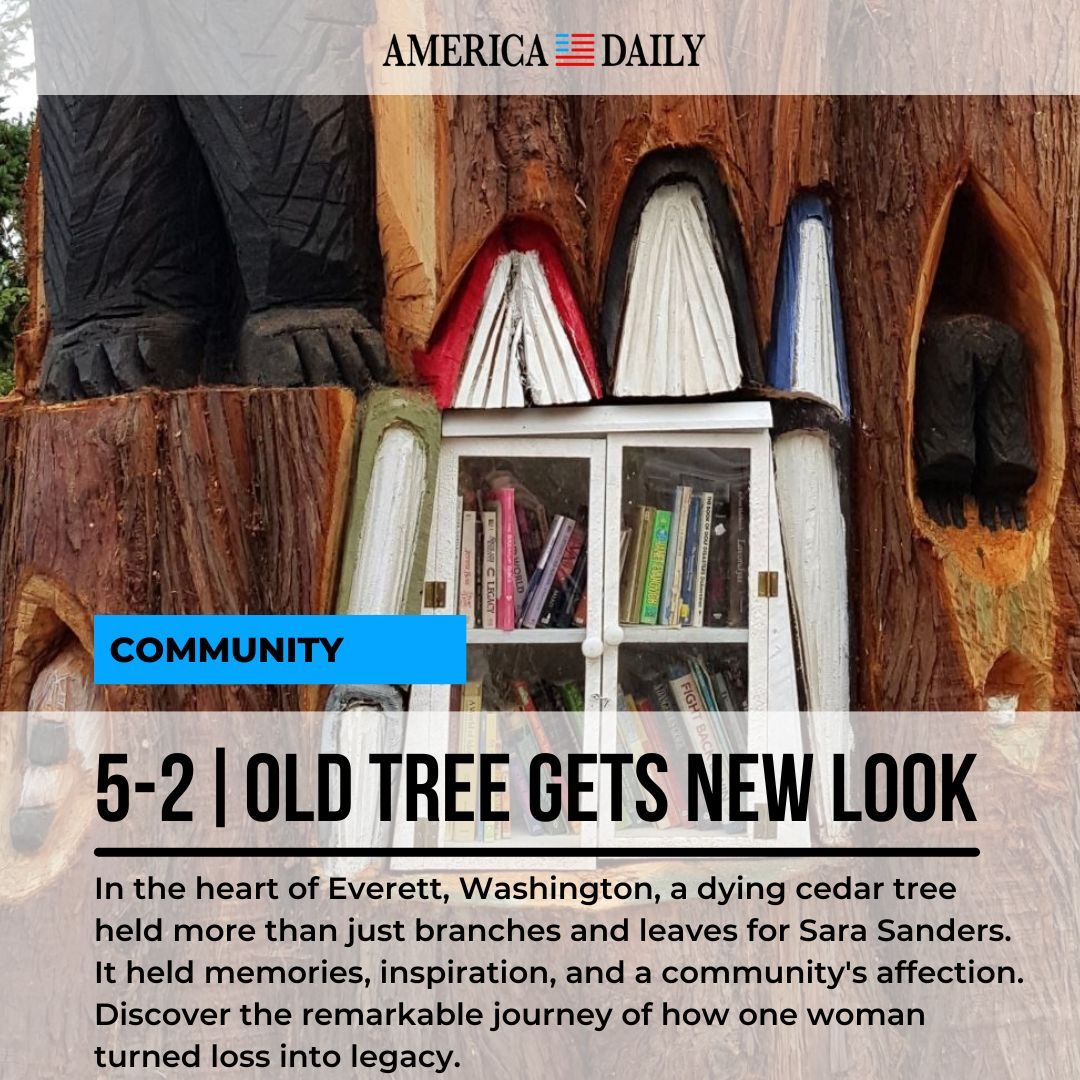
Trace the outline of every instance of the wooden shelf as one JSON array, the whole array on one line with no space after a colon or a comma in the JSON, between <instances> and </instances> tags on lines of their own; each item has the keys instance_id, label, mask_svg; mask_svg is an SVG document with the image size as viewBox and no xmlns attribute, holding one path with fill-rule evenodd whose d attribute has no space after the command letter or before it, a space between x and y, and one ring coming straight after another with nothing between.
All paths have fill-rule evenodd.
<instances>
[{"instance_id":1,"label":"wooden shelf","mask_svg":"<svg viewBox=\"0 0 1080 1080\"><path fill-rule=\"evenodd\" d=\"M580 643L585 640L586 633L584 628L549 628L523 629L509 630L475 629L467 630L467 644L493 644L504 645L527 644L567 644Z\"/></svg>"},{"instance_id":2,"label":"wooden shelf","mask_svg":"<svg viewBox=\"0 0 1080 1080\"><path fill-rule=\"evenodd\" d=\"M677 627L646 625L625 625L621 627L623 634L623 644L659 643L670 644L681 643L746 644L749 640L748 628L709 627Z\"/></svg>"}]
</instances>

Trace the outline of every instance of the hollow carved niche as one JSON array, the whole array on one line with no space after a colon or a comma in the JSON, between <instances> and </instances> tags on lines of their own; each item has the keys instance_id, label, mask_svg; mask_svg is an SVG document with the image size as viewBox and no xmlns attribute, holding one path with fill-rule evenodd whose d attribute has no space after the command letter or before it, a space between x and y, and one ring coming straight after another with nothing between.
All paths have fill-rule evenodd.
<instances>
[{"instance_id":1,"label":"hollow carved niche","mask_svg":"<svg viewBox=\"0 0 1080 1080\"><path fill-rule=\"evenodd\" d=\"M48 884L69 864L91 819L94 794L93 771L104 744L106 718L103 689L94 685L92 657L70 630L61 633L29 683L25 712L6 714L16 725L5 734L7 768L0 782L0 802L8 818L0 837L1 894L11 899L32 893Z\"/></svg>"},{"instance_id":2,"label":"hollow carved niche","mask_svg":"<svg viewBox=\"0 0 1080 1080\"><path fill-rule=\"evenodd\" d=\"M1060 482L1060 410L1061 348L1054 303L1045 270L1028 233L1003 200L974 173L967 174L949 199L933 231L923 275L920 320L915 342L912 449L915 494L927 519L942 529L963 528L975 522L989 530L1022 530L1044 521Z\"/></svg>"}]
</instances>

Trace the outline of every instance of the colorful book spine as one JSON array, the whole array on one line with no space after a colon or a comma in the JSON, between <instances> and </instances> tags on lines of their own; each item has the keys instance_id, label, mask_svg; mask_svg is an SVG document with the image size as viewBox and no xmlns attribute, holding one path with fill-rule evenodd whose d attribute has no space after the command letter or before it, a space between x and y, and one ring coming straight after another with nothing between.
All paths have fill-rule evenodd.
<instances>
[{"instance_id":1,"label":"colorful book spine","mask_svg":"<svg viewBox=\"0 0 1080 1080\"><path fill-rule=\"evenodd\" d=\"M527 578L533 571L543 546L544 538L540 533L536 515L527 507L518 501L515 506L515 516L527 571Z\"/></svg>"},{"instance_id":2,"label":"colorful book spine","mask_svg":"<svg viewBox=\"0 0 1080 1080\"><path fill-rule=\"evenodd\" d=\"M481 687L479 683L467 683L462 695L461 712L459 721L457 753L477 755L480 745L481 719ZM478 767L475 761L463 766L461 776L468 784L468 790L462 795L461 808L472 814L470 818L453 822L452 838L455 842L468 843L475 839L476 822L475 818L478 774Z\"/></svg>"},{"instance_id":3,"label":"colorful book spine","mask_svg":"<svg viewBox=\"0 0 1080 1080\"><path fill-rule=\"evenodd\" d=\"M544 627L551 627L559 625L558 618L566 602L566 592L579 558L585 549L585 530L579 523L575 523L562 555L556 568L551 588L544 602L537 624Z\"/></svg>"},{"instance_id":4,"label":"colorful book spine","mask_svg":"<svg viewBox=\"0 0 1080 1080\"><path fill-rule=\"evenodd\" d=\"M669 540L662 583L660 605L657 622L661 625L668 626L677 625L677 599L681 591L682 553L685 536L686 508L685 486L680 485L675 488L672 505Z\"/></svg>"},{"instance_id":5,"label":"colorful book spine","mask_svg":"<svg viewBox=\"0 0 1080 1080\"><path fill-rule=\"evenodd\" d=\"M669 684L662 679L656 679L651 683L650 688L651 697L655 704L657 711L664 713L674 713L680 711L672 695Z\"/></svg>"},{"instance_id":6,"label":"colorful book spine","mask_svg":"<svg viewBox=\"0 0 1080 1080\"><path fill-rule=\"evenodd\" d=\"M461 517L461 526L457 613L466 617L466 626L471 628L476 626L476 575L477 571L476 558L476 510L463 510Z\"/></svg>"},{"instance_id":7,"label":"colorful book spine","mask_svg":"<svg viewBox=\"0 0 1080 1080\"><path fill-rule=\"evenodd\" d=\"M691 626L692 608L696 586L695 570L700 537L699 532L701 505L701 496L691 495L685 530L684 550L682 564L681 589L677 622L679 626Z\"/></svg>"},{"instance_id":8,"label":"colorful book spine","mask_svg":"<svg viewBox=\"0 0 1080 1080\"><path fill-rule=\"evenodd\" d=\"M582 752L582 743L579 718L571 711L548 713L542 722L546 729L552 750L565 765L568 755ZM570 831L576 833L580 832L580 821L569 822ZM562 692L566 683L557 688ZM577 700L570 696L571 701Z\"/></svg>"},{"instance_id":9,"label":"colorful book spine","mask_svg":"<svg viewBox=\"0 0 1080 1080\"><path fill-rule=\"evenodd\" d=\"M726 740L733 752L744 753L747 749L747 737L745 728L739 716L741 710L732 693L725 674L718 668L711 674L720 711L719 720L725 733Z\"/></svg>"},{"instance_id":10,"label":"colorful book spine","mask_svg":"<svg viewBox=\"0 0 1080 1080\"><path fill-rule=\"evenodd\" d=\"M695 752L707 756L720 751L707 709L696 680L691 672L679 669L672 672L669 683L674 701L679 711L683 713L688 736Z\"/></svg>"},{"instance_id":11,"label":"colorful book spine","mask_svg":"<svg viewBox=\"0 0 1080 1080\"><path fill-rule=\"evenodd\" d=\"M704 625L709 567L709 558L711 543L714 496L712 492L705 491L701 496L699 523L699 537L695 563L695 583L693 604L691 616L691 625L698 628Z\"/></svg>"},{"instance_id":12,"label":"colorful book spine","mask_svg":"<svg viewBox=\"0 0 1080 1080\"><path fill-rule=\"evenodd\" d=\"M528 791L528 774L532 759L541 752L536 740L532 725L518 714L508 719L508 748L513 756L517 757L525 778L525 800L523 804L523 812L528 819L527 809L530 805ZM542 832L549 835L562 835L568 832L565 820L561 817L551 821L540 822L532 819Z\"/></svg>"},{"instance_id":13,"label":"colorful book spine","mask_svg":"<svg viewBox=\"0 0 1080 1080\"><path fill-rule=\"evenodd\" d=\"M706 710L711 714L718 712L718 704L713 689L712 682L704 665L698 656L691 656L688 661L688 666L691 674L697 683Z\"/></svg>"},{"instance_id":14,"label":"colorful book spine","mask_svg":"<svg viewBox=\"0 0 1080 1080\"><path fill-rule=\"evenodd\" d=\"M581 549L569 580L563 590L561 603L556 615L554 625L560 627L570 627L574 625L575 616L579 603L584 595L587 577L587 544Z\"/></svg>"},{"instance_id":15,"label":"colorful book spine","mask_svg":"<svg viewBox=\"0 0 1080 1080\"><path fill-rule=\"evenodd\" d=\"M635 781L631 769L620 769L622 781L622 818L619 824L623 828L639 826L643 823L638 815L636 805L640 790ZM624 735L624 728L627 722L626 718L620 718L617 733L617 749L620 754L632 754ZM625 708L620 708L620 712L626 712Z\"/></svg>"},{"instance_id":16,"label":"colorful book spine","mask_svg":"<svg viewBox=\"0 0 1080 1080\"><path fill-rule=\"evenodd\" d=\"M585 701L582 687L575 681L569 680L558 684L557 688L567 712L579 714L583 714L585 710ZM576 748L579 752L581 748L579 741Z\"/></svg>"},{"instance_id":17,"label":"colorful book spine","mask_svg":"<svg viewBox=\"0 0 1080 1080\"><path fill-rule=\"evenodd\" d=\"M563 556L574 532L576 523L570 518L562 518L559 527L559 533L549 553L538 582L529 599L521 620L522 627L536 629L546 601L555 581L556 574L562 562Z\"/></svg>"},{"instance_id":18,"label":"colorful book spine","mask_svg":"<svg viewBox=\"0 0 1080 1080\"><path fill-rule=\"evenodd\" d=\"M645 573L650 549L653 509L647 506L635 505L632 514L629 546L620 581L620 598L619 619L622 624L637 624L640 620L642 583Z\"/></svg>"},{"instance_id":19,"label":"colorful book spine","mask_svg":"<svg viewBox=\"0 0 1080 1080\"><path fill-rule=\"evenodd\" d=\"M733 486L729 524L729 558L730 586L728 590L728 626L741 627L747 624L748 592L749 501L749 489L745 483Z\"/></svg>"},{"instance_id":20,"label":"colorful book spine","mask_svg":"<svg viewBox=\"0 0 1080 1080\"><path fill-rule=\"evenodd\" d=\"M482 561L482 625L484 629L496 629L498 625L497 618L499 591L499 560L497 514L494 509L482 511L483 556Z\"/></svg>"},{"instance_id":21,"label":"colorful book spine","mask_svg":"<svg viewBox=\"0 0 1080 1080\"><path fill-rule=\"evenodd\" d=\"M460 717L464 695L468 690L468 685L453 687L451 691L450 706L451 711L448 718L446 747L448 753L457 752L460 738ZM447 840L453 840L455 822L444 822L444 835Z\"/></svg>"},{"instance_id":22,"label":"colorful book spine","mask_svg":"<svg viewBox=\"0 0 1080 1080\"><path fill-rule=\"evenodd\" d=\"M655 510L654 520L649 553L643 585L640 618L641 624L656 625L659 614L666 556L669 540L671 520L671 511Z\"/></svg>"},{"instance_id":23,"label":"colorful book spine","mask_svg":"<svg viewBox=\"0 0 1080 1080\"><path fill-rule=\"evenodd\" d=\"M538 711L546 713L561 711L562 707L555 689L553 685L545 680L538 680L530 688L533 701Z\"/></svg>"},{"instance_id":24,"label":"colorful book spine","mask_svg":"<svg viewBox=\"0 0 1080 1080\"><path fill-rule=\"evenodd\" d=\"M522 610L529 578L529 574L522 541L516 516L513 523L515 561L514 566L514 594L515 616L514 627Z\"/></svg>"},{"instance_id":25,"label":"colorful book spine","mask_svg":"<svg viewBox=\"0 0 1080 1080\"><path fill-rule=\"evenodd\" d=\"M662 722L658 722L648 702L639 702L637 716L642 726L651 750L664 758L668 766L667 771L655 774L659 785L666 795L667 803L667 813L664 819L657 823L660 828L680 827L687 819L688 802L684 793L673 770L677 765L673 757L668 740L664 738Z\"/></svg>"},{"instance_id":26,"label":"colorful book spine","mask_svg":"<svg viewBox=\"0 0 1080 1080\"><path fill-rule=\"evenodd\" d=\"M572 621L574 627L584 627L587 622L588 600L586 587L582 592L574 611Z\"/></svg>"},{"instance_id":27,"label":"colorful book spine","mask_svg":"<svg viewBox=\"0 0 1080 1080\"><path fill-rule=\"evenodd\" d=\"M531 836L541 835L544 831L542 824L529 814L530 794L528 776L519 754L511 750L509 764L511 817L519 822Z\"/></svg>"},{"instance_id":28,"label":"colorful book spine","mask_svg":"<svg viewBox=\"0 0 1080 1080\"><path fill-rule=\"evenodd\" d=\"M485 754L493 755L498 753L498 718L496 713L487 713L485 717L483 733L484 737L483 750ZM483 840L487 843L492 843L501 836L501 822L495 820L483 821ZM493 800L493 809L501 809L501 798L497 797ZM494 769L493 778L498 778Z\"/></svg>"},{"instance_id":29,"label":"colorful book spine","mask_svg":"<svg viewBox=\"0 0 1080 1080\"><path fill-rule=\"evenodd\" d=\"M533 598L540 586L547 564L551 557L553 549L561 534L564 519L562 515L556 515L551 524L528 584L518 625L524 625L523 620L532 603Z\"/></svg>"},{"instance_id":30,"label":"colorful book spine","mask_svg":"<svg viewBox=\"0 0 1080 1080\"><path fill-rule=\"evenodd\" d=\"M515 580L517 569L514 523L514 488L502 487L493 492L496 504L499 565L499 589L496 602L496 629L513 629L516 624L516 607Z\"/></svg>"},{"instance_id":31,"label":"colorful book spine","mask_svg":"<svg viewBox=\"0 0 1080 1080\"><path fill-rule=\"evenodd\" d=\"M650 740L644 717L638 706L634 705L631 709L632 725L630 732L630 744L635 761L646 754L663 753ZM667 809L664 817L650 824L659 829L666 829L676 826L678 822L671 794L668 788L665 774L654 772L652 777L664 793ZM633 699L628 699L629 706Z\"/></svg>"}]
</instances>

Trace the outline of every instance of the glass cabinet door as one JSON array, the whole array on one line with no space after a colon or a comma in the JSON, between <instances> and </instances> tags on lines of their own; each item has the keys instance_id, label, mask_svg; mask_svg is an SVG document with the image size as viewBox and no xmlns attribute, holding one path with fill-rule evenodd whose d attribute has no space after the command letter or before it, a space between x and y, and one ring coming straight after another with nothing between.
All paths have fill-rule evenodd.
<instances>
[{"instance_id":1,"label":"glass cabinet door","mask_svg":"<svg viewBox=\"0 0 1080 1080\"><path fill-rule=\"evenodd\" d=\"M608 439L604 627L603 698L606 716L602 742L604 751L638 755L651 749L683 764L687 755L753 751L756 738L750 711L763 709L767 692L767 598L758 596L757 575L767 568L768 433L656 433L613 435ZM618 827L601 832L605 842L675 846L708 842L699 829L686 828L677 811L661 823L640 822L628 813ZM672 776L671 802L677 805L687 785L685 776ZM745 825L717 826L715 831L745 836Z\"/></svg>"},{"instance_id":2,"label":"glass cabinet door","mask_svg":"<svg viewBox=\"0 0 1080 1080\"><path fill-rule=\"evenodd\" d=\"M430 565L448 613L467 617L467 683L454 687L414 688L410 713L427 703L430 753L506 752L524 762L539 750L597 753L599 745L598 715L601 685L601 609L603 558L605 440L601 439L475 437L443 442ZM445 823L438 841L452 857L454 846L595 843L596 828L566 827L557 820L541 833L512 804L522 791L519 776L509 776L511 821L497 829L483 823Z\"/></svg>"},{"instance_id":3,"label":"glass cabinet door","mask_svg":"<svg viewBox=\"0 0 1080 1080\"><path fill-rule=\"evenodd\" d=\"M429 550L425 611L467 616L467 683L458 687L412 687L406 748L434 754L500 750L525 761L538 751L640 754L654 748L686 769L687 755L798 748L798 718L781 733L768 719L770 569L780 547L770 527L771 453L767 406L735 402L722 407L689 405L662 416L654 406L599 407L475 420L443 441ZM514 812L514 777L510 777L511 823L495 831L475 822L427 828L408 843L446 847L445 866L493 866L493 861L454 851L483 844L522 846L691 846L747 843L751 826L734 823L690 824L676 812L663 822L606 820L608 773L596 770L599 822L543 829ZM542 862L546 868L580 868L587 856L570 854ZM623 805L640 797L627 769ZM672 776L671 803L679 804L679 778ZM394 864L412 869L408 856Z\"/></svg>"}]
</instances>

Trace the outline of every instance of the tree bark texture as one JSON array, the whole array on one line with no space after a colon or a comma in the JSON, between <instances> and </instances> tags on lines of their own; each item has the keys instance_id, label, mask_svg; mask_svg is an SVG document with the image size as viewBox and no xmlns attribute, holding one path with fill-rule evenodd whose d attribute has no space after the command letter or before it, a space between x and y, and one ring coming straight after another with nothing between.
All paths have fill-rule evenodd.
<instances>
[{"instance_id":1,"label":"tree bark texture","mask_svg":"<svg viewBox=\"0 0 1080 1080\"><path fill-rule=\"evenodd\" d=\"M799 189L818 189L831 201L853 403L850 542L857 706L893 710L981 708L988 694L1015 691L1024 708L1075 707L1080 681L1080 495L1075 474L1080 376L1077 372L1080 191L1080 103L1073 99L643 98L384 98L374 101L379 220L385 273L384 334L397 373L408 382L413 353L428 343L468 263L493 229L510 216L536 217L556 231L587 322L596 334L607 257L624 192L637 162L652 149L700 145L713 157L740 224L756 326L763 348L770 337L774 286L786 208ZM86 643L94 612L320 612L330 610L356 430L356 398L341 389L152 391L50 408L32 400L46 317L38 288L19 364L23 394L0 405L0 607L5 615L0 690L6 708L21 708L32 675L56 647L59 625ZM952 199L962 184L971 185L1002 251L1002 311L1022 324L1033 355L1032 413L1039 472L1030 528L1020 533L940 529L928 518L914 493L911 458L914 354ZM727 1034L707 1050L692 1038L693 1062L729 1076L882 1075L894 1065L895 1047L887 1033L846 1048L817 1043L800 1060L772 1051L772 1036ZM113 707L286 708L298 701L294 687L109 691ZM84 860L34 902L5 911L28 944L70 917L71 899L92 889L92 870ZM459 1037L465 1064L499 1075L544 1075L551 1067L538 1041L522 1037L495 1058L466 1032ZM686 1066L686 1044L644 1037L638 1067ZM1000 789L1006 799L1030 797L1032 771L1009 764ZM57 1040L64 1024L60 1014L25 1026L28 1041ZM1063 851L1044 853L1047 872L1069 853L1075 826L1059 827ZM604 1075L626 1064L592 1058L578 1068ZM996 1050L1007 1063L1036 1059L1015 1046ZM1050 761L1054 738L1044 730L1035 761ZM966 1033L956 1052L991 1039ZM715 913L687 907L687 920ZM163 731L162 747L180 737Z\"/></svg>"}]
</instances>

